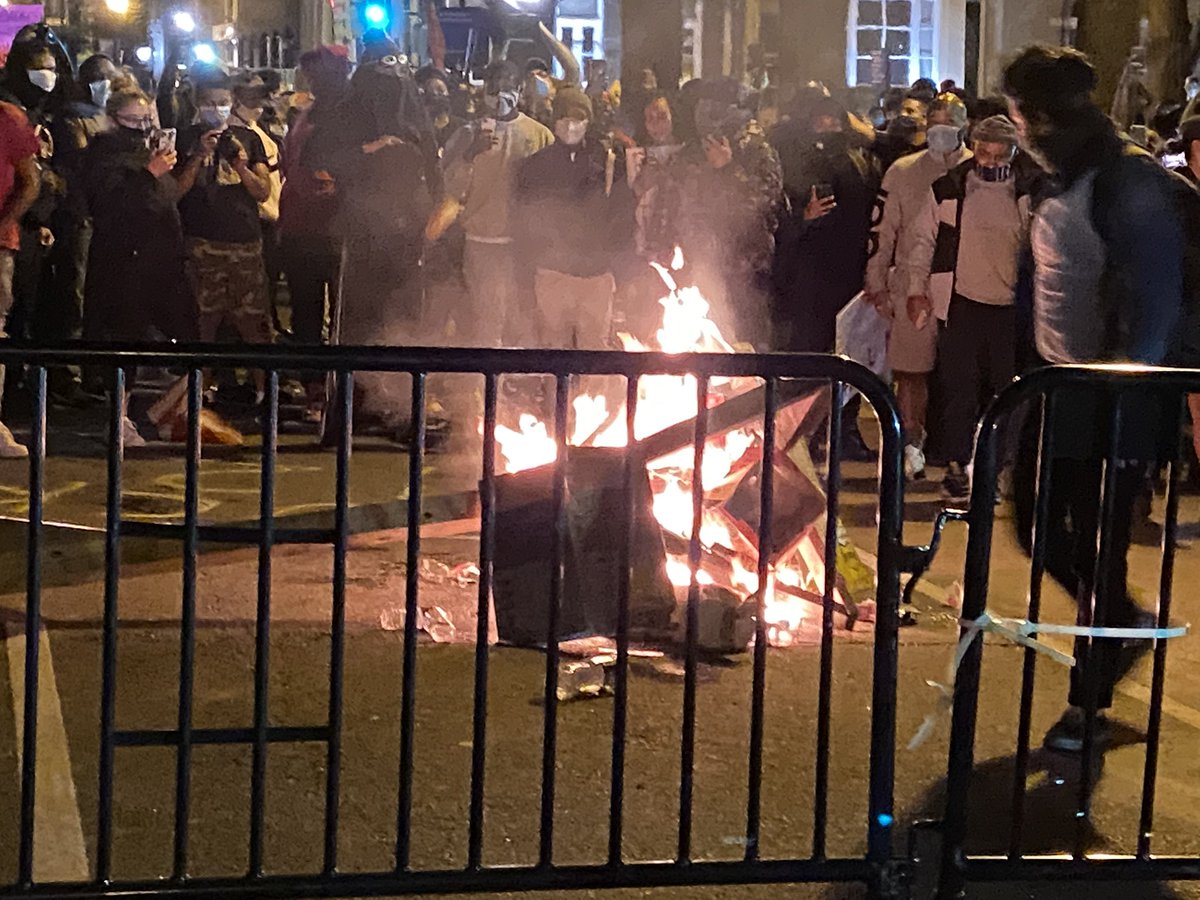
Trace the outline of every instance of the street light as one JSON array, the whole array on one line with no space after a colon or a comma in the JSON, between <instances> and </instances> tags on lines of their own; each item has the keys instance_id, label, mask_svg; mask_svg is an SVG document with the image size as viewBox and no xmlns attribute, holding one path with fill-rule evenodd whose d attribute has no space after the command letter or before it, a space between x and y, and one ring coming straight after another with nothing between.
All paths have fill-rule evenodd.
<instances>
[{"instance_id":1,"label":"street light","mask_svg":"<svg viewBox=\"0 0 1200 900\"><path fill-rule=\"evenodd\" d=\"M196 23L194 18L191 13L185 10L180 10L173 14L172 21L175 28L181 32L190 33L194 31L196 27Z\"/></svg>"},{"instance_id":2,"label":"street light","mask_svg":"<svg viewBox=\"0 0 1200 900\"><path fill-rule=\"evenodd\" d=\"M130 8L130 4L129 0L106 0L106 6L110 13L122 16L128 14Z\"/></svg>"},{"instance_id":3,"label":"street light","mask_svg":"<svg viewBox=\"0 0 1200 900\"><path fill-rule=\"evenodd\" d=\"M136 48L134 52L135 58L144 65L149 63L151 61L153 54L152 47L145 45Z\"/></svg>"}]
</instances>

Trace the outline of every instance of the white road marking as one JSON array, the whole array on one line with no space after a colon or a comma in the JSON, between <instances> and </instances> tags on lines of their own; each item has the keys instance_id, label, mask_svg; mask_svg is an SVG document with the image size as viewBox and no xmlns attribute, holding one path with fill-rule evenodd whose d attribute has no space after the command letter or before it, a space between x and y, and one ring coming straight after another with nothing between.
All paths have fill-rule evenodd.
<instances>
[{"instance_id":1,"label":"white road marking","mask_svg":"<svg viewBox=\"0 0 1200 900\"><path fill-rule=\"evenodd\" d=\"M39 882L70 882L87 880L90 876L81 818L71 767L66 733L54 671L49 639L44 628L39 635L39 669L37 778L34 831L34 881ZM16 733L18 770L21 764L24 726L25 652L26 639L24 633L7 635L5 642Z\"/></svg>"}]
</instances>

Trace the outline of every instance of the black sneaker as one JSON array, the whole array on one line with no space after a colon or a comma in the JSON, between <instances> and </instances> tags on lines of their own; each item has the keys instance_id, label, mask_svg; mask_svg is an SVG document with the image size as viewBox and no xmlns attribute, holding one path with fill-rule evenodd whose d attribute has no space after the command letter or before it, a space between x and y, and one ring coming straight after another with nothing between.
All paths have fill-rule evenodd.
<instances>
[{"instance_id":1,"label":"black sneaker","mask_svg":"<svg viewBox=\"0 0 1200 900\"><path fill-rule=\"evenodd\" d=\"M1044 747L1049 750L1070 754L1080 754L1083 748L1086 715L1084 710L1078 707L1070 706L1064 713L1058 722L1047 731L1043 743ZM1093 733L1093 747L1102 753L1108 746L1112 738L1112 725L1103 712L1098 711L1094 722Z\"/></svg>"},{"instance_id":2,"label":"black sneaker","mask_svg":"<svg viewBox=\"0 0 1200 900\"><path fill-rule=\"evenodd\" d=\"M970 481L961 464L956 462L950 462L947 466L947 470L942 482L942 486L948 500L955 502L968 502L970 498L970 492L971 488Z\"/></svg>"}]
</instances>

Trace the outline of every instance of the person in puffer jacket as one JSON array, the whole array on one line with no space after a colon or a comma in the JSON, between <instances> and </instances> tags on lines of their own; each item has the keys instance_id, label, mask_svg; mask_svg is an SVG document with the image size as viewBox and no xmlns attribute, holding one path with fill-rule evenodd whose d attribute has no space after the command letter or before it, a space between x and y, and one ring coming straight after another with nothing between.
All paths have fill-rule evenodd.
<instances>
[{"instance_id":1,"label":"person in puffer jacket","mask_svg":"<svg viewBox=\"0 0 1200 900\"><path fill-rule=\"evenodd\" d=\"M937 330L930 316L916 325L908 318L907 309L914 246L921 232L921 221L933 183L973 154L963 145L968 117L965 105L956 95L942 94L934 100L927 118L928 149L898 160L884 176L873 220L878 223L871 234L865 288L866 295L882 315L892 320L889 342L889 362L895 378L896 392L905 434L905 469L908 476L916 480L924 478L925 460L923 449L925 440L929 379L935 365Z\"/></svg>"}]
</instances>

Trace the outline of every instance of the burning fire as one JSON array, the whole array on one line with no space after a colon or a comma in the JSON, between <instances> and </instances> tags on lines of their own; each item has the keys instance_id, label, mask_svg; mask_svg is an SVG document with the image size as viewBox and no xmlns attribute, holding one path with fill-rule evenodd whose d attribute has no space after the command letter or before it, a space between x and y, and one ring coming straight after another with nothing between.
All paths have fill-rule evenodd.
<instances>
[{"instance_id":1,"label":"burning fire","mask_svg":"<svg viewBox=\"0 0 1200 900\"><path fill-rule=\"evenodd\" d=\"M625 349L631 351L655 350L672 354L695 352L736 352L709 316L709 304L697 286L678 286L677 277L685 263L679 248L669 268L652 262L668 292L660 301L664 313L652 347L625 333L620 336ZM823 559L806 536L787 558L769 571L764 596L769 641L775 646L790 646L803 626L813 595L820 595L824 587ZM706 505L701 520L702 564L695 574L697 585L723 585L748 598L758 592L757 550L727 515ZM693 511L694 450L690 446L648 463L654 517L666 532L686 540L691 538ZM642 376L634 425L634 440L641 440L697 415L697 382L694 376L658 376ZM742 428L708 439L703 455L701 478L706 496L732 482L761 456L761 432L753 428ZM546 423L527 413L519 417L517 430L497 425L496 434L505 472L516 473L548 465L557 459L556 443ZM586 394L573 398L570 446L625 447L629 442L624 406L613 416L605 396ZM709 382L710 406L755 386L754 379L713 378ZM666 568L669 581L677 588L688 588L693 578L686 557L668 554Z\"/></svg>"}]
</instances>

